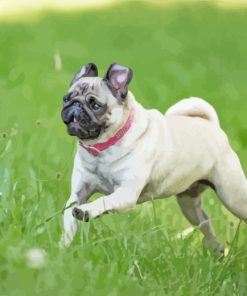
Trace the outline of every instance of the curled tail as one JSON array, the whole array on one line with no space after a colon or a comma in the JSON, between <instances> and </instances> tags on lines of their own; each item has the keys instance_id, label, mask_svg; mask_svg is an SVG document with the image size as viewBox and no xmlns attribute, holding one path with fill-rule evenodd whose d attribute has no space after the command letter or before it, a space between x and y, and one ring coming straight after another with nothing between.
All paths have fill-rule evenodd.
<instances>
[{"instance_id":1,"label":"curled tail","mask_svg":"<svg viewBox=\"0 0 247 296\"><path fill-rule=\"evenodd\" d=\"M200 98L194 97L190 97L192 98L184 99L182 100L172 106L166 111L165 115L178 115L196 117L200 117L205 119L211 122L215 125L219 127L220 127L219 120L216 112L214 108L208 103L204 100Z\"/></svg>"}]
</instances>

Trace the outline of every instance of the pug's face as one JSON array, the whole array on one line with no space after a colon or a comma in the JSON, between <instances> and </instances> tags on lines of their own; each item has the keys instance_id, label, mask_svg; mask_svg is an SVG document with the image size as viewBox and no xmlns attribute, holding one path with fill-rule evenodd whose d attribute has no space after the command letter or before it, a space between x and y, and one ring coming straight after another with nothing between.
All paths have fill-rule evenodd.
<instances>
[{"instance_id":1,"label":"pug's face","mask_svg":"<svg viewBox=\"0 0 247 296\"><path fill-rule=\"evenodd\" d=\"M104 78L98 77L97 66L91 63L86 65L80 69L71 82L69 91L63 98L63 107L61 115L63 121L67 126L67 130L69 135L77 137L82 140L98 138L102 133L109 128L112 123L112 116L114 109L121 107L123 109L128 91L127 87L132 77L132 70L117 64L111 64Z\"/></svg>"}]
</instances>

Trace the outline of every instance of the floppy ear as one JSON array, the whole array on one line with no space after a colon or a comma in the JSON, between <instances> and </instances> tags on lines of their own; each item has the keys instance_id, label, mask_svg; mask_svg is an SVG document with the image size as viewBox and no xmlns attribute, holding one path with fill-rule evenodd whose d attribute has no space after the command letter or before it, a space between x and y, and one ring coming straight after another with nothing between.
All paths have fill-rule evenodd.
<instances>
[{"instance_id":1,"label":"floppy ear","mask_svg":"<svg viewBox=\"0 0 247 296\"><path fill-rule=\"evenodd\" d=\"M70 85L71 86L77 81L81 78L84 77L96 77L98 76L98 72L97 67L94 63L89 63L82 67L74 77L71 82Z\"/></svg>"},{"instance_id":2,"label":"floppy ear","mask_svg":"<svg viewBox=\"0 0 247 296\"><path fill-rule=\"evenodd\" d=\"M125 98L128 92L128 85L132 79L133 73L131 69L120 65L115 63L114 63L109 66L109 67L105 76L104 79L115 97L123 99Z\"/></svg>"}]
</instances>

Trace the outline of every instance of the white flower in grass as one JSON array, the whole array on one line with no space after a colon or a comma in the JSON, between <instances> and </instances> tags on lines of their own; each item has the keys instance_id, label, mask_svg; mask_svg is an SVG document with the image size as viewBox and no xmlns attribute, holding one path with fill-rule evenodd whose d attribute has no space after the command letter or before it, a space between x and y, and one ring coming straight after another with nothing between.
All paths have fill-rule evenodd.
<instances>
[{"instance_id":1,"label":"white flower in grass","mask_svg":"<svg viewBox=\"0 0 247 296\"><path fill-rule=\"evenodd\" d=\"M38 248L33 248L28 251L27 252L26 256L27 262L27 264L30 268L39 269L45 266L46 259L47 255L44 249Z\"/></svg>"}]
</instances>

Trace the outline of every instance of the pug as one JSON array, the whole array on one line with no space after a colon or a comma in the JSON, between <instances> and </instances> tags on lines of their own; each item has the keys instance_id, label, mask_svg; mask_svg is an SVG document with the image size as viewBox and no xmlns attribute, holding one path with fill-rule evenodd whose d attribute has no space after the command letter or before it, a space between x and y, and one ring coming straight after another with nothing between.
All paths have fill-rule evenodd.
<instances>
[{"instance_id":1,"label":"pug","mask_svg":"<svg viewBox=\"0 0 247 296\"><path fill-rule=\"evenodd\" d=\"M115 63L110 65L104 77L100 78L95 64L91 63L81 68L72 80L70 87L63 100L62 118L67 127L68 134L77 137L78 141L77 151L75 157L72 177L71 194L65 208L64 217L64 229L60 244L64 246L69 246L76 232L79 220L87 221L109 212L122 212L131 210L138 204L158 198L175 196L181 211L191 224L199 227L204 235L206 244L221 253L225 250L217 239L208 217L202 207L201 200L202 193L208 188L212 188L227 209L240 219L247 221L247 181L237 155L230 146L226 135L220 127L218 117L213 107L203 99L197 98L183 99L168 109L164 115L155 109L147 110L139 103L128 89L133 73L131 69ZM87 201L94 192L100 192L104 195L91 202Z\"/></svg>"}]
</instances>

